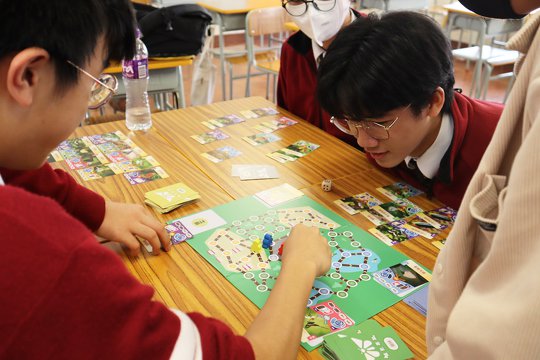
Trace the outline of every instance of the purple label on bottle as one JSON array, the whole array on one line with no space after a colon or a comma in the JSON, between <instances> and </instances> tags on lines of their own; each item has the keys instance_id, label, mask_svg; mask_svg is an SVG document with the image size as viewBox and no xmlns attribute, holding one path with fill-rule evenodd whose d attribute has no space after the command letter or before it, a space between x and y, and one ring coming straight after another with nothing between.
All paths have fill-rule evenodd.
<instances>
[{"instance_id":1,"label":"purple label on bottle","mask_svg":"<svg viewBox=\"0 0 540 360\"><path fill-rule=\"evenodd\" d=\"M148 58L136 60L135 59L131 60L123 60L122 66L124 71L122 73L124 78L131 79L142 79L148 77Z\"/></svg>"}]
</instances>

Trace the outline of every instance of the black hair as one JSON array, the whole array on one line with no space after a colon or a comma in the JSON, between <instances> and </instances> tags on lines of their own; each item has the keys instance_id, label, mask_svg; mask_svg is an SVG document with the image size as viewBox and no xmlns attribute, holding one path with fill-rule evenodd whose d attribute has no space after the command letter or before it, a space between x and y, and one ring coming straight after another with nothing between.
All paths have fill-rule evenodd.
<instances>
[{"instance_id":1,"label":"black hair","mask_svg":"<svg viewBox=\"0 0 540 360\"><path fill-rule=\"evenodd\" d=\"M79 76L78 71L67 63L68 59L82 68L87 64L94 52L98 39L103 36L107 53L107 60L119 60L133 57L135 50L135 20L132 6L129 0L0 0L0 59L31 47L38 47L48 51L55 66L56 78L56 89L61 92L76 84Z\"/></svg>"},{"instance_id":2,"label":"black hair","mask_svg":"<svg viewBox=\"0 0 540 360\"><path fill-rule=\"evenodd\" d=\"M371 14L367 17L361 17L339 32L329 48L319 67L318 76L317 95L322 107L333 116L355 119L380 117L397 108L409 105L413 114L418 115L429 103L437 87L441 87L445 93L444 113L450 111L453 95L454 78L452 56L450 43L437 23L427 16L419 13L404 11L388 13L379 18L376 14Z\"/></svg>"}]
</instances>

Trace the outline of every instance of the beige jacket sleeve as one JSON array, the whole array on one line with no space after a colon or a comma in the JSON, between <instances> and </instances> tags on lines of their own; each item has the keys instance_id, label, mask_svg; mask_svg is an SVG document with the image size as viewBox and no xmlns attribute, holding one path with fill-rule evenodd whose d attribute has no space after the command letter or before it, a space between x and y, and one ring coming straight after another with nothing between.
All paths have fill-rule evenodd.
<instances>
[{"instance_id":1,"label":"beige jacket sleeve","mask_svg":"<svg viewBox=\"0 0 540 360\"><path fill-rule=\"evenodd\" d=\"M512 46L527 54L513 90L493 138L467 190L454 227L436 262L429 297L427 327L427 342L430 359L532 359L540 357L540 280L538 276L540 268L540 50L539 15L531 19L512 41Z\"/></svg>"}]
</instances>

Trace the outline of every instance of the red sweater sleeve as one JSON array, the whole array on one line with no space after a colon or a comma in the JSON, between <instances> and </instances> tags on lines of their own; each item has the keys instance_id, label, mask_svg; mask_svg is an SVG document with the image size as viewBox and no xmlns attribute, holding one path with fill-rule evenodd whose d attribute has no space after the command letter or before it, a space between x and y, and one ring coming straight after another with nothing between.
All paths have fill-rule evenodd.
<instances>
[{"instance_id":1,"label":"red sweater sleeve","mask_svg":"<svg viewBox=\"0 0 540 360\"><path fill-rule=\"evenodd\" d=\"M84 224L92 231L96 231L102 224L105 214L105 201L103 197L79 184L67 173L60 169L53 170L49 164L44 164L40 169L24 171L0 168L0 173L6 185L10 185L22 188L35 194L46 196L55 200L69 213Z\"/></svg>"},{"instance_id":2,"label":"red sweater sleeve","mask_svg":"<svg viewBox=\"0 0 540 360\"><path fill-rule=\"evenodd\" d=\"M169 359L182 330L180 319L162 304L152 300L153 290L139 283L126 269L116 254L95 242L93 235L79 222L74 219L52 200L9 186L0 186L0 233L4 242L0 257L3 273L10 276L0 276L0 309L3 309L0 324L0 358L34 359L39 358L71 359ZM250 343L244 338L234 335L230 329L220 322L191 313L200 335L204 359L253 359Z\"/></svg>"}]
</instances>

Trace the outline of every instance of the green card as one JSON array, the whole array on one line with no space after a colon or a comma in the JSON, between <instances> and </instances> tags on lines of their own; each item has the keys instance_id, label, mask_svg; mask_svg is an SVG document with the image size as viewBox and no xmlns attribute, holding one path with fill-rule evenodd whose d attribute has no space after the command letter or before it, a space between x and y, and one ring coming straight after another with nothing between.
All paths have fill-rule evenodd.
<instances>
[{"instance_id":1,"label":"green card","mask_svg":"<svg viewBox=\"0 0 540 360\"><path fill-rule=\"evenodd\" d=\"M414 358L414 355L399 337L393 328L389 327L382 327L373 320L369 320L359 325L354 326L343 331L332 335L326 336L322 347L320 351L321 355L327 359L384 359L390 359L397 360Z\"/></svg>"}]
</instances>

